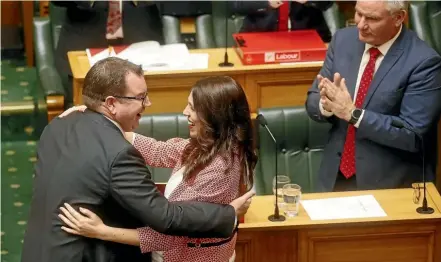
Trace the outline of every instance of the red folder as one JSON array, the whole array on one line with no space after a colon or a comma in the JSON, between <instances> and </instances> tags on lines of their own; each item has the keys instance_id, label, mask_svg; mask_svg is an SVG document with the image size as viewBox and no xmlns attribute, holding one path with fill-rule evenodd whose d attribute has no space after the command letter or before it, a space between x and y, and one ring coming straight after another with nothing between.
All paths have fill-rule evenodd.
<instances>
[{"instance_id":1,"label":"red folder","mask_svg":"<svg viewBox=\"0 0 441 262\"><path fill-rule=\"evenodd\" d=\"M327 48L325 44L315 30L297 30L299 31L277 32L241 33L233 34L236 44L235 49L242 61L243 65L270 64L276 63L299 62L324 61L326 56Z\"/></svg>"}]
</instances>

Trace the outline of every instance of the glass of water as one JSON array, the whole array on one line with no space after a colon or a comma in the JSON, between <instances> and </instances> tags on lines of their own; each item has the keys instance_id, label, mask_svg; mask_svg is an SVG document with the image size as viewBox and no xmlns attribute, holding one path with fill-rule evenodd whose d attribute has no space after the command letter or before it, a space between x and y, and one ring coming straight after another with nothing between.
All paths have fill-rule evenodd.
<instances>
[{"instance_id":1,"label":"glass of water","mask_svg":"<svg viewBox=\"0 0 441 262\"><path fill-rule=\"evenodd\" d=\"M301 188L299 185L295 184L287 184L283 186L283 188L284 210L285 214L289 217L294 217L298 215L301 196Z\"/></svg>"},{"instance_id":2,"label":"glass of water","mask_svg":"<svg viewBox=\"0 0 441 262\"><path fill-rule=\"evenodd\" d=\"M276 187L277 189L277 200L279 208L281 208L284 206L283 193L283 187L288 184L290 183L290 179L288 176L280 175L273 178L273 194L276 195ZM277 180L277 184L276 182Z\"/></svg>"}]
</instances>

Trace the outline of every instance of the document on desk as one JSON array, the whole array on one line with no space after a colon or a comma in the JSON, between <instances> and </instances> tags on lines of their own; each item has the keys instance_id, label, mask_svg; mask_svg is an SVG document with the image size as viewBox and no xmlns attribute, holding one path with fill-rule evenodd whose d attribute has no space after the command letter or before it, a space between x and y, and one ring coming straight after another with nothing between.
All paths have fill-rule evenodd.
<instances>
[{"instance_id":1,"label":"document on desk","mask_svg":"<svg viewBox=\"0 0 441 262\"><path fill-rule=\"evenodd\" d=\"M360 196L343 197L322 199L306 200L302 200L301 203L304 208L311 219L312 220L321 220L344 219L360 218L383 217L387 216L383 209L373 195L364 195Z\"/></svg>"}]
</instances>

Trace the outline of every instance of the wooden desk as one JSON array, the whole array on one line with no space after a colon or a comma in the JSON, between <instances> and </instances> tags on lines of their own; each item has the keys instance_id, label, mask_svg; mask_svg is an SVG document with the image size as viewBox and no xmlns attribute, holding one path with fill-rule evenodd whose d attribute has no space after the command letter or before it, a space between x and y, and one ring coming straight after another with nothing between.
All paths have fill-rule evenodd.
<instances>
[{"instance_id":1,"label":"wooden desk","mask_svg":"<svg viewBox=\"0 0 441 262\"><path fill-rule=\"evenodd\" d=\"M240 225L236 249L236 262L266 262L270 261L285 262L307 262L362 262L403 262L407 261L418 262L441 262L441 198L433 184L428 184L428 204L436 210L432 215L419 215L415 210L419 205L414 204L412 200L413 189L403 189L307 194L302 195L302 199L312 199L370 194L374 195L388 216L379 218L315 221L310 220L305 210L301 207L298 217L290 218L283 222L271 222L267 220L268 215L272 214L274 209L274 196L258 196L254 198L251 206L245 217L245 223Z\"/></svg>"},{"instance_id":2,"label":"wooden desk","mask_svg":"<svg viewBox=\"0 0 441 262\"><path fill-rule=\"evenodd\" d=\"M278 64L270 65L243 66L234 50L228 48L229 59L236 66L228 68L222 68L217 65L223 61L224 53L224 49L200 49L190 51L193 53L209 53L209 68L202 70L151 72L145 74L152 106L146 109L146 113L171 113L182 112L186 104L190 89L195 82L203 77L218 75L229 75L238 81L242 86L247 94L252 112L256 112L258 108L263 108L284 106L303 105L306 99L306 92L322 66L322 62L302 63L283 65ZM85 51L75 51L68 53L69 62L71 66L74 79L73 84L74 103L78 105L82 103L81 95L84 78L90 67L88 61Z\"/></svg>"}]
</instances>

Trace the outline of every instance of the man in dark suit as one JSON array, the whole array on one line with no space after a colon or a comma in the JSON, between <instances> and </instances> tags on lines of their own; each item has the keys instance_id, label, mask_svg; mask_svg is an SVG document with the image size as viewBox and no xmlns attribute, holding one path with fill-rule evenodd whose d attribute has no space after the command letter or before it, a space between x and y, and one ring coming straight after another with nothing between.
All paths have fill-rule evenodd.
<instances>
[{"instance_id":1,"label":"man in dark suit","mask_svg":"<svg viewBox=\"0 0 441 262\"><path fill-rule=\"evenodd\" d=\"M219 205L199 202L191 203L178 202L170 203L158 190L150 178L150 174L141 155L124 137L124 132L132 131L138 126L141 114L150 103L147 94L147 88L141 68L127 61L117 58L109 58L98 62L93 66L85 77L83 93L84 104L89 108L85 113L73 113L62 119L54 119L44 130L38 145L33 196L22 254L22 262L43 262L132 261L148 261L149 257L142 256L139 248L85 238L75 235L68 234L61 229L62 223L58 215L64 203L74 204L75 208L83 207L91 209L102 217L104 222L115 227L137 228L147 225L156 231L168 234L195 237L228 237L232 234L237 223L236 216L245 212L249 205L247 201L253 194L248 193L234 201L229 205Z\"/></svg>"},{"instance_id":2,"label":"man in dark suit","mask_svg":"<svg viewBox=\"0 0 441 262\"><path fill-rule=\"evenodd\" d=\"M66 17L61 29L58 44L55 53L55 63L63 79L63 83L66 93L66 108L71 107L73 98L72 93L72 75L67 56L67 52L71 51L84 50L88 48L97 48L108 47L109 45L128 44L150 40L163 42L162 25L160 14L157 6L154 1L50 1L55 5L66 8Z\"/></svg>"},{"instance_id":3,"label":"man in dark suit","mask_svg":"<svg viewBox=\"0 0 441 262\"><path fill-rule=\"evenodd\" d=\"M333 1L309 1L305 0L287 1L278 0L258 1L249 1L240 0L231 2L231 12L245 16L241 30L241 32L257 32L280 31L287 31L289 22L290 30L315 29L321 37L324 42L330 42L332 35L325 20L322 12L326 10L332 5Z\"/></svg>"},{"instance_id":4,"label":"man in dark suit","mask_svg":"<svg viewBox=\"0 0 441 262\"><path fill-rule=\"evenodd\" d=\"M412 129L424 137L426 157L426 174L430 180L434 179L436 160L436 128L441 110L441 57L415 34L407 29L403 24L407 8L407 1L357 1L355 19L357 26L337 31L330 43L325 61L317 79L308 92L306 106L309 115L313 120L332 124L317 181L318 189L323 191L361 189L372 189L406 187L422 179L421 142L417 135L406 128Z\"/></svg>"}]
</instances>

